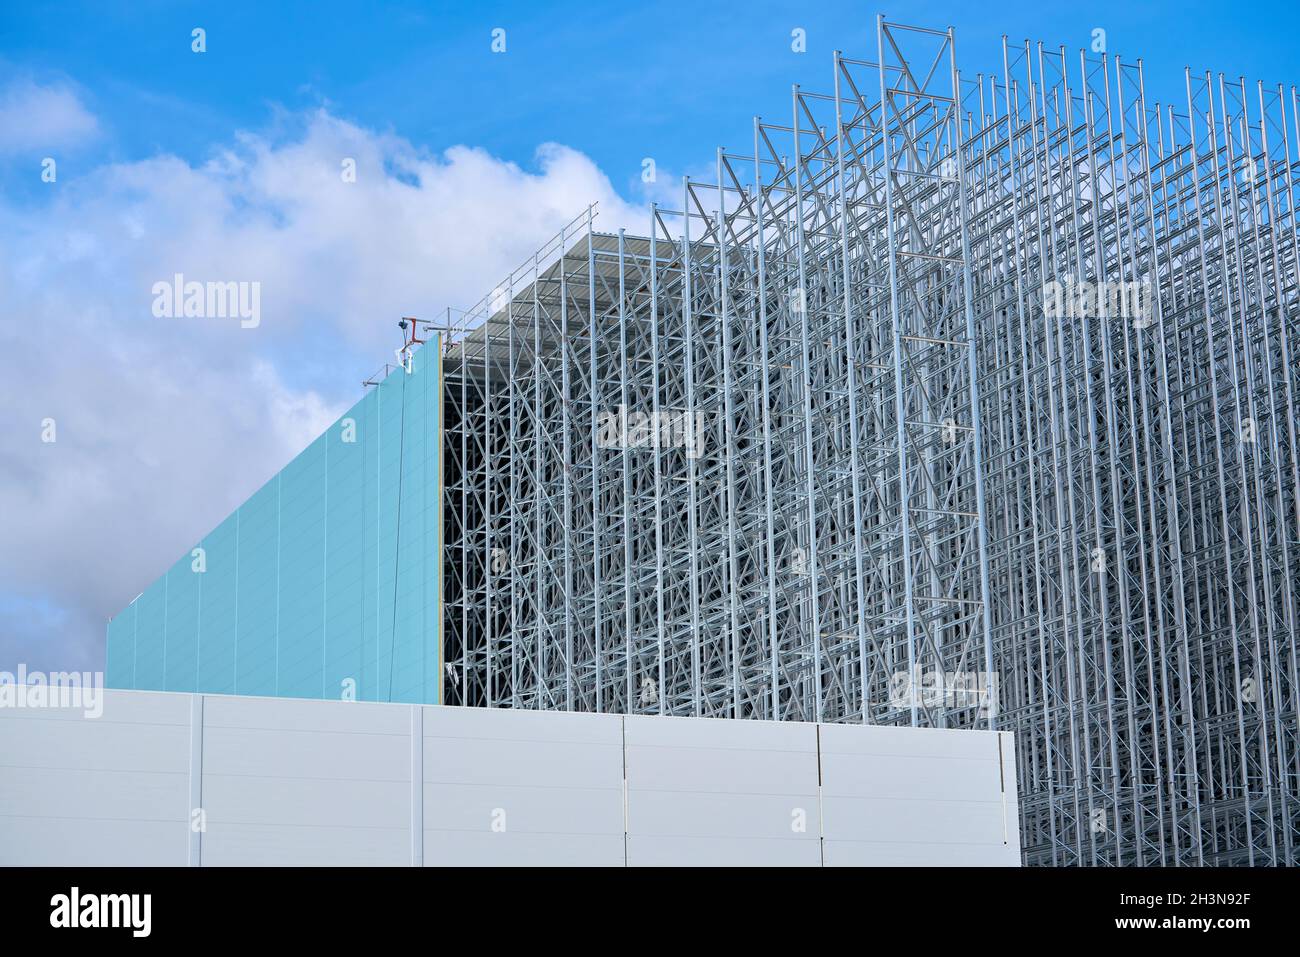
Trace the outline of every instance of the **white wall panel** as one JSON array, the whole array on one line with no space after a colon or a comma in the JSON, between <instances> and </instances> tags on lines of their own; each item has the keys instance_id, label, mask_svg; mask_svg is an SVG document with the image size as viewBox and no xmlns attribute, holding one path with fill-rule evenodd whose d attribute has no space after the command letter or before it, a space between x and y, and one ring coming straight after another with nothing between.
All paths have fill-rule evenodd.
<instances>
[{"instance_id":1,"label":"white wall panel","mask_svg":"<svg viewBox=\"0 0 1300 957\"><path fill-rule=\"evenodd\" d=\"M222 823L204 835L203 866L405 866L410 862L409 831L403 826L382 828L341 826L296 826ZM211 840L215 832L217 840Z\"/></svg>"},{"instance_id":2,"label":"white wall panel","mask_svg":"<svg viewBox=\"0 0 1300 957\"><path fill-rule=\"evenodd\" d=\"M1003 787L1004 813L1004 836L1016 866L1020 864L1021 856L1019 805L1016 784L1018 782L1014 733L998 732L1002 757L1002 769L1001 782Z\"/></svg>"},{"instance_id":3,"label":"white wall panel","mask_svg":"<svg viewBox=\"0 0 1300 957\"><path fill-rule=\"evenodd\" d=\"M1008 838L1000 734L988 732L845 725L819 726L826 861L827 865L966 865L1019 864L1019 847Z\"/></svg>"},{"instance_id":4,"label":"white wall panel","mask_svg":"<svg viewBox=\"0 0 1300 957\"><path fill-rule=\"evenodd\" d=\"M820 864L820 855L816 725L808 724L633 716L626 717L628 863L632 865L679 864L733 866L772 864Z\"/></svg>"},{"instance_id":5,"label":"white wall panel","mask_svg":"<svg viewBox=\"0 0 1300 957\"><path fill-rule=\"evenodd\" d=\"M426 865L459 865L483 863L523 865L564 864L619 866L624 863L622 720L619 716L525 711L425 708L423 727L424 819L424 861Z\"/></svg>"},{"instance_id":6,"label":"white wall panel","mask_svg":"<svg viewBox=\"0 0 1300 957\"><path fill-rule=\"evenodd\" d=\"M761 866L1018 864L1019 857L1013 738L1006 733L473 709L287 699L108 691L102 717L86 718L80 710L0 709L0 864L95 865L757 865ZM206 813L206 831L191 833L189 813L196 804Z\"/></svg>"},{"instance_id":7,"label":"white wall panel","mask_svg":"<svg viewBox=\"0 0 1300 957\"><path fill-rule=\"evenodd\" d=\"M185 865L187 848L189 711L187 696L139 694L135 692L105 691L101 716L89 719L81 709L0 708L0 865Z\"/></svg>"},{"instance_id":8,"label":"white wall panel","mask_svg":"<svg viewBox=\"0 0 1300 957\"><path fill-rule=\"evenodd\" d=\"M208 821L202 842L203 864L270 863L301 865L348 863L403 865L410 863L410 708L386 707L367 703L204 696L202 804Z\"/></svg>"},{"instance_id":9,"label":"white wall panel","mask_svg":"<svg viewBox=\"0 0 1300 957\"><path fill-rule=\"evenodd\" d=\"M278 730L303 730L315 732L371 733L403 735L409 734L409 711L403 706L355 701L337 701L221 695L205 695L205 725L209 728L264 728Z\"/></svg>"},{"instance_id":10,"label":"white wall panel","mask_svg":"<svg viewBox=\"0 0 1300 957\"><path fill-rule=\"evenodd\" d=\"M740 838L656 836L652 837L628 835L628 866L655 867L819 867L821 857L818 840L800 841L781 838Z\"/></svg>"},{"instance_id":11,"label":"white wall panel","mask_svg":"<svg viewBox=\"0 0 1300 957\"><path fill-rule=\"evenodd\" d=\"M186 865L187 833L184 820L117 820L83 816L73 818L0 816L0 866L108 867L163 866L182 867Z\"/></svg>"},{"instance_id":12,"label":"white wall panel","mask_svg":"<svg viewBox=\"0 0 1300 957\"><path fill-rule=\"evenodd\" d=\"M579 841L569 834L548 834L514 833L509 840L500 840L500 835L481 831L425 831L426 866L552 866L619 867L624 865L623 832L616 835L585 835Z\"/></svg>"}]
</instances>

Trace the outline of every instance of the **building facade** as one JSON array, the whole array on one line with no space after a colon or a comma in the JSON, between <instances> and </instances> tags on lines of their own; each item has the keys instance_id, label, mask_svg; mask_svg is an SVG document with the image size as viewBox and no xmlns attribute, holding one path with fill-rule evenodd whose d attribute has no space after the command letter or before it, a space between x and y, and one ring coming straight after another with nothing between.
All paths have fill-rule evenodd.
<instances>
[{"instance_id":1,"label":"building facade","mask_svg":"<svg viewBox=\"0 0 1300 957\"><path fill-rule=\"evenodd\" d=\"M835 53L825 94L795 88L787 115L754 122L752 148L717 152L715 182L684 181L679 208L654 207L643 235L598 231L590 209L469 311L441 342L442 552L422 552L444 635L430 679L443 703L483 707L1015 731L1023 854L1029 863L1103 865L1296 864L1300 833L1300 443L1300 222L1300 105L1295 90L1187 71L1177 103L1148 100L1142 64L1101 53L1003 42L1000 74L962 75L952 33L879 21L858 54ZM191 626L178 624L185 650L160 672L157 622L227 614L186 580L178 613L165 589L135 614L151 644L133 644L150 680L199 680L205 656ZM328 640L302 688L333 697ZM125 662L110 637L110 672L123 682ZM358 628L394 609L379 595ZM299 656L316 656L314 630Z\"/></svg>"},{"instance_id":2,"label":"building facade","mask_svg":"<svg viewBox=\"0 0 1300 957\"><path fill-rule=\"evenodd\" d=\"M589 214L499 285L448 338L446 700L483 706L1015 730L1025 860L1056 865L1296 864L1300 832L1300 691L1296 646L1300 611L1300 360L1300 114L1295 89L1187 71L1172 104L1150 99L1141 62L1089 51L1005 41L997 73L962 74L952 33L879 22L858 50L834 55L820 93L796 88L786 111L754 121L752 141L718 153L712 181L685 181L679 201L655 207L641 235L597 231Z\"/></svg>"},{"instance_id":3,"label":"building facade","mask_svg":"<svg viewBox=\"0 0 1300 957\"><path fill-rule=\"evenodd\" d=\"M341 418L108 623L106 681L111 688L421 703L439 703L441 540L440 348L435 339L374 385Z\"/></svg>"}]
</instances>

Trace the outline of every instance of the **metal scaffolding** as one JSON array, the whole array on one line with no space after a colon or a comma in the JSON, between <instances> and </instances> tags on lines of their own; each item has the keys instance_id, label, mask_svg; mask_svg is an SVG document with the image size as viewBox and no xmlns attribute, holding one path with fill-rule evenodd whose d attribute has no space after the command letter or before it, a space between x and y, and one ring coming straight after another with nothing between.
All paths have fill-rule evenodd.
<instances>
[{"instance_id":1,"label":"metal scaffolding","mask_svg":"<svg viewBox=\"0 0 1300 957\"><path fill-rule=\"evenodd\" d=\"M834 54L832 95L794 90L788 120L755 120L752 152L717 151L716 183L684 182L681 210L653 207L645 237L596 232L591 208L457 322L445 340L445 701L484 706L1014 729L1026 861L1044 864L1296 864L1300 825L1296 636L1300 594L1300 506L1296 433L1300 164L1297 92L1188 73L1185 109L1146 103L1141 62L1004 42L1002 76L960 76L953 33L877 21L871 60Z\"/></svg>"}]
</instances>

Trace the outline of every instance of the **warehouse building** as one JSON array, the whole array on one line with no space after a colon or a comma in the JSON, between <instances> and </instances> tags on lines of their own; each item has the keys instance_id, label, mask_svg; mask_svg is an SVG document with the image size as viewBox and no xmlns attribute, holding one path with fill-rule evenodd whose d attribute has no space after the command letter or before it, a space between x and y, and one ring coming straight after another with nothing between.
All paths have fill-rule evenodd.
<instances>
[{"instance_id":1,"label":"warehouse building","mask_svg":"<svg viewBox=\"0 0 1300 957\"><path fill-rule=\"evenodd\" d=\"M752 145L717 152L715 183L684 182L680 209L653 208L643 234L599 231L591 208L471 309L410 328L408 358L359 403L360 448L341 450L341 422L266 490L261 504L211 545L199 585L192 553L109 625L109 683L121 687L438 703L471 707L1014 731L1023 856L1031 864L1296 864L1300 827L1297 654L1300 553L1296 400L1300 327L1300 122L1295 91L1189 72L1178 104L1148 102L1141 61L1004 41L1001 75L962 75L953 34L880 21L862 54L835 54L827 95L795 89L786 116L755 120Z\"/></svg>"}]
</instances>

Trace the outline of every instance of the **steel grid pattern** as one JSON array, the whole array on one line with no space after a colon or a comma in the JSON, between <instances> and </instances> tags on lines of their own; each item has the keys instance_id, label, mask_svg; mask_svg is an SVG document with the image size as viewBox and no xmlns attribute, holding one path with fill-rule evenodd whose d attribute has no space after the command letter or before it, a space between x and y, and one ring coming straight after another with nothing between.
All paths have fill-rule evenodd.
<instances>
[{"instance_id":1,"label":"steel grid pattern","mask_svg":"<svg viewBox=\"0 0 1300 957\"><path fill-rule=\"evenodd\" d=\"M1141 62L1004 41L1002 75L961 78L953 34L879 21L870 60L835 54L831 95L794 90L788 120L755 120L752 152L718 151L716 183L685 182L681 210L653 209L645 237L597 232L590 209L471 311L445 340L445 698L448 703L523 708L997 728L1015 731L1025 860L1037 864L1296 864L1300 825L1296 661L1300 536L1296 433L1300 160L1296 91L1188 73L1185 105L1147 103ZM994 709L972 696L898 695L899 675L996 675ZM1056 308L1076 290L1096 291L1077 308Z\"/></svg>"}]
</instances>

